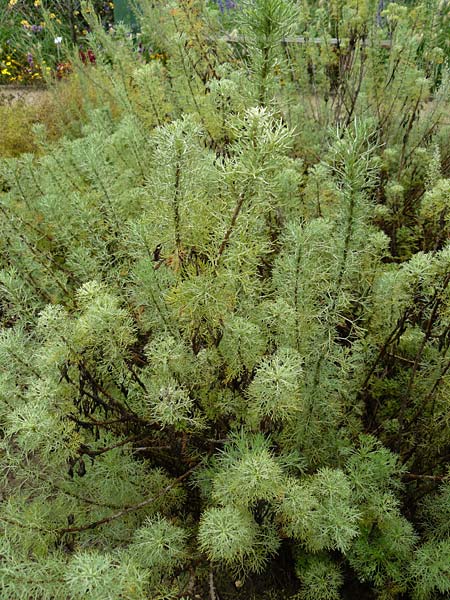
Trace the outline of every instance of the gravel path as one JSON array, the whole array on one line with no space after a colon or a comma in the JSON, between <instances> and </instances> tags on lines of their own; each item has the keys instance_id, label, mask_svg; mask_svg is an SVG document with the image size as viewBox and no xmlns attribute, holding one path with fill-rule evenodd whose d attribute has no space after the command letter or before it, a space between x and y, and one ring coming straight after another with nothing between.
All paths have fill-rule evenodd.
<instances>
[{"instance_id":1,"label":"gravel path","mask_svg":"<svg viewBox=\"0 0 450 600\"><path fill-rule=\"evenodd\" d=\"M0 85L0 105L11 105L17 102L22 102L29 105L34 104L45 92L45 88L30 87L20 86Z\"/></svg>"}]
</instances>

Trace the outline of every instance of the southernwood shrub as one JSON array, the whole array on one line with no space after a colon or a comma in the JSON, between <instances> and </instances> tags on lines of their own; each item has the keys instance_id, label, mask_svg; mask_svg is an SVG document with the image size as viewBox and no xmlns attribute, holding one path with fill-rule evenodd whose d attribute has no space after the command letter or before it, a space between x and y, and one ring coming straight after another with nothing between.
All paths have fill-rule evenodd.
<instances>
[{"instance_id":1,"label":"southernwood shrub","mask_svg":"<svg viewBox=\"0 0 450 600\"><path fill-rule=\"evenodd\" d=\"M445 598L450 592L449 432L450 346L449 148L447 124L448 74L433 2L411 7L391 3L381 14L377 2L294 5L288 0L253 0L226 17L236 31L233 44L224 40L217 11L195 1L171 3L142 2L142 43L153 44L161 59L143 63L127 35L107 36L89 13L97 66L79 69L78 77L98 81L105 107L89 111L77 138L50 142L44 124L33 128L39 153L1 160L0 227L0 404L1 426L0 583L2 599L126 599L253 596L325 600L344 598ZM303 35L305 44L284 43L286 36Z\"/></svg>"}]
</instances>

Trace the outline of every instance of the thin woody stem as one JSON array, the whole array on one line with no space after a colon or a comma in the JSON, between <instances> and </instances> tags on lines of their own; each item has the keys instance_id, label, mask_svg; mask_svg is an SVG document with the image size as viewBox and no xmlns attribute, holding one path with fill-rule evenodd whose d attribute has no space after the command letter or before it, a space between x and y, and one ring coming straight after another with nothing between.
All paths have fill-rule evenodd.
<instances>
[{"instance_id":1,"label":"thin woody stem","mask_svg":"<svg viewBox=\"0 0 450 600\"><path fill-rule=\"evenodd\" d=\"M218 252L217 262L219 262L228 244L231 235L243 205L245 197L244 193L241 193L238 201L235 207L232 217L230 225L228 229L225 234Z\"/></svg>"},{"instance_id":2,"label":"thin woody stem","mask_svg":"<svg viewBox=\"0 0 450 600\"><path fill-rule=\"evenodd\" d=\"M163 489L160 493L137 504L121 510L120 511L102 519L83 525L76 527L63 528L58 530L58 533L75 533L90 530L118 519L128 514L139 510L148 506L166 494L177 485L191 475L198 466L197 464L182 475L180 476Z\"/></svg>"}]
</instances>

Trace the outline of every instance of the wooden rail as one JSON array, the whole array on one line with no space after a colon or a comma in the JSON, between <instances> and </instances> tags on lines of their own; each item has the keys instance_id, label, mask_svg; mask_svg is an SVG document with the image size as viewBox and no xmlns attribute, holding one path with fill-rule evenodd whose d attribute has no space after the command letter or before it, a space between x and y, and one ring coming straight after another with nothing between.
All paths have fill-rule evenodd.
<instances>
[{"instance_id":1,"label":"wooden rail","mask_svg":"<svg viewBox=\"0 0 450 600\"><path fill-rule=\"evenodd\" d=\"M332 38L326 39L318 37L314 38L310 38L302 36L291 36L283 38L282 43L285 44L293 44L302 45L310 43L318 45L324 44L336 47L341 46L344 40L336 38ZM222 36L218 39L230 43L245 43L246 41L244 36L231 33ZM377 43L382 48L390 49L393 43L389 40L382 40ZM362 40L362 45L367 46L369 45L367 41Z\"/></svg>"}]
</instances>

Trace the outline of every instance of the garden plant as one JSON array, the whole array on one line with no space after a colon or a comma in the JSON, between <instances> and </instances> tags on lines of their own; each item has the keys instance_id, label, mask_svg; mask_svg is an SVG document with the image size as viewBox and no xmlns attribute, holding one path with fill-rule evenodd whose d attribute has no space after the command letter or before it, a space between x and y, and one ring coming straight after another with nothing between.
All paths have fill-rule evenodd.
<instances>
[{"instance_id":1,"label":"garden plant","mask_svg":"<svg viewBox=\"0 0 450 600\"><path fill-rule=\"evenodd\" d=\"M53 76L60 78L72 71L71 62L63 60L64 48L68 43L77 45L81 53L85 53L88 48L87 37L89 33L89 27L82 13L80 0L0 0L0 84L44 84ZM91 6L106 28L112 27L114 3L96 0Z\"/></svg>"},{"instance_id":2,"label":"garden plant","mask_svg":"<svg viewBox=\"0 0 450 600\"><path fill-rule=\"evenodd\" d=\"M0 597L9 600L138 600L151 599L442 600L450 596L450 199L449 86L446 5L435 0L409 4L347 0L297 3L290 0L241 0L236 4L209 4L199 0L142 0L135 5L141 36L135 39L119 24L108 33L91 5L81 3L96 64L84 65L75 46L67 57L82 92L78 110L56 140L44 123L32 127L33 151L0 160Z\"/></svg>"}]
</instances>

